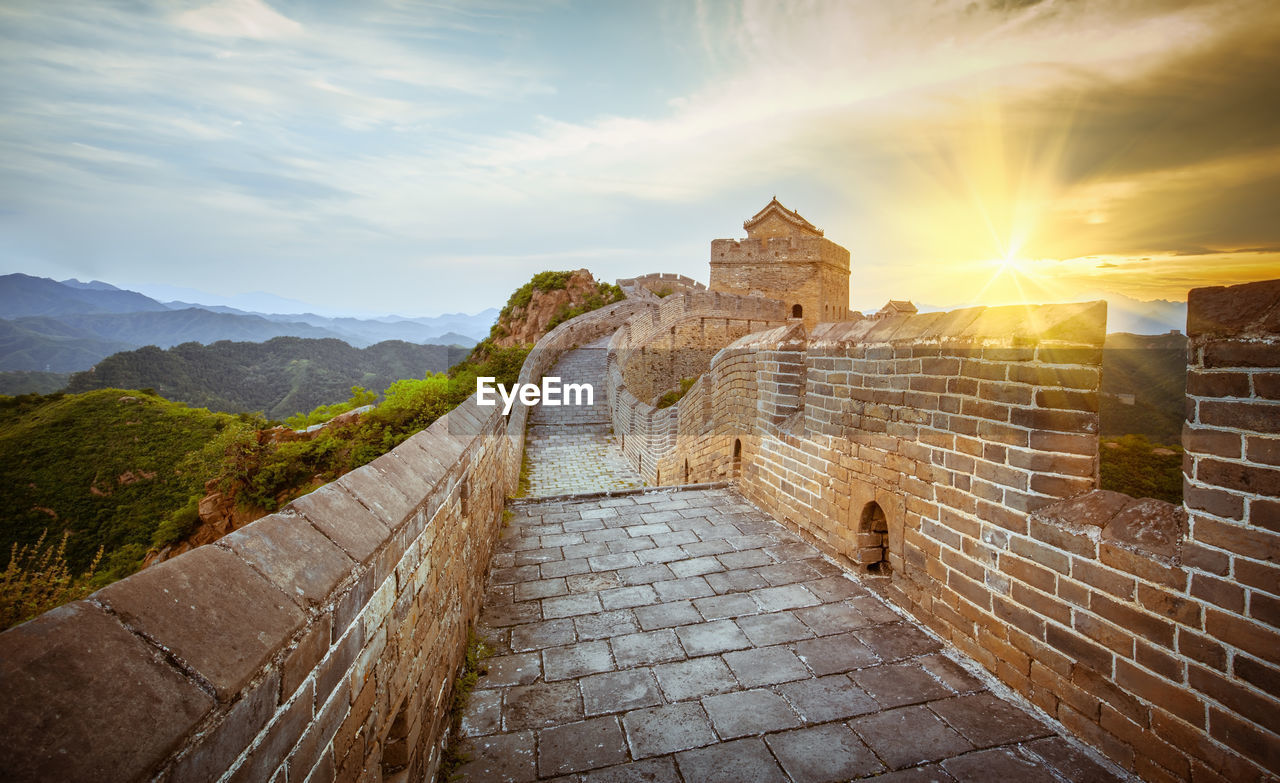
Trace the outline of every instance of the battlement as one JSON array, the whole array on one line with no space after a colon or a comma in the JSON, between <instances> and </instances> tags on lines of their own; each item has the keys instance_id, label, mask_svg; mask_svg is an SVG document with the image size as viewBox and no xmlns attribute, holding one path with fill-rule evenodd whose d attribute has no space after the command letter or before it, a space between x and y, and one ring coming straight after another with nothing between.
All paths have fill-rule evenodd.
<instances>
[{"instance_id":1,"label":"battlement","mask_svg":"<svg viewBox=\"0 0 1280 783\"><path fill-rule=\"evenodd\" d=\"M1086 741L1143 778L1261 780L1280 771L1280 564L1280 292L1280 281L1190 292L1188 323L1191 346L1184 445L1186 452L1183 506L1098 490L1098 394L1105 323L1105 303L969 309L913 315L906 306L863 320L806 327L796 320L727 342L678 404L660 411L631 394L621 379L646 376L655 357L615 338L610 377L615 431L646 480L663 484L731 480L756 504L849 567L878 577L871 584ZM677 330L664 348L679 350Z\"/></svg>"}]
</instances>

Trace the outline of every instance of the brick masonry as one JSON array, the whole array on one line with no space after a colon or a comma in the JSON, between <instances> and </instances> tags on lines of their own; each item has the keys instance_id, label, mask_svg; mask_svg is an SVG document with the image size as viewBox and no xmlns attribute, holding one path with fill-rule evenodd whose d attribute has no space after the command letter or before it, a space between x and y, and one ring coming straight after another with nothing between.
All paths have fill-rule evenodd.
<instances>
[{"instance_id":1,"label":"brick masonry","mask_svg":"<svg viewBox=\"0 0 1280 783\"><path fill-rule=\"evenodd\" d=\"M1184 508L1096 490L1099 373L1105 318L1103 303L966 310L817 325L810 333L798 322L743 337L718 351L695 387L675 407L660 411L629 393L627 379L663 373L641 367L651 353L629 349L626 327L614 337L609 379L616 431L646 481L663 484L733 479L748 498L850 568L887 576L872 582L883 593L1122 766L1150 780L1259 780L1280 772L1280 324L1280 281L1191 292Z\"/></svg>"}]
</instances>

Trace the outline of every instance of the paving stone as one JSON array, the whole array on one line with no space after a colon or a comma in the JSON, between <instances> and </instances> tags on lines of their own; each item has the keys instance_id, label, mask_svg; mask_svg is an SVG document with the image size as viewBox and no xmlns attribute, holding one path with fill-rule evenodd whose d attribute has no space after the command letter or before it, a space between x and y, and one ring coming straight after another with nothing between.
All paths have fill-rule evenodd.
<instances>
[{"instance_id":1,"label":"paving stone","mask_svg":"<svg viewBox=\"0 0 1280 783\"><path fill-rule=\"evenodd\" d=\"M822 575L802 561L793 563L779 563L772 565L762 565L754 570L764 581L773 585L790 585L797 582L807 582L815 580Z\"/></svg>"},{"instance_id":2,"label":"paving stone","mask_svg":"<svg viewBox=\"0 0 1280 783\"><path fill-rule=\"evenodd\" d=\"M875 666L852 672L848 675L885 709L947 698L951 695L951 691L940 683L915 662Z\"/></svg>"},{"instance_id":3,"label":"paving stone","mask_svg":"<svg viewBox=\"0 0 1280 783\"><path fill-rule=\"evenodd\" d=\"M553 577L562 577L590 572L590 566L587 558L592 555L601 554L601 552L593 551L589 552L583 551L585 547L573 547L571 551L565 549L565 558L559 561L544 563L540 565L540 573L544 578Z\"/></svg>"},{"instance_id":4,"label":"paving stone","mask_svg":"<svg viewBox=\"0 0 1280 783\"><path fill-rule=\"evenodd\" d=\"M983 783L994 780L1018 781L1022 783L1058 783L1058 778L1048 769L1010 749L1000 748L968 754L942 762L941 766L960 783Z\"/></svg>"},{"instance_id":5,"label":"paving stone","mask_svg":"<svg viewBox=\"0 0 1280 783\"><path fill-rule=\"evenodd\" d=\"M612 637L610 641L617 664L620 669L681 659L685 657L685 652L674 632L668 628L649 632L616 636Z\"/></svg>"},{"instance_id":6,"label":"paving stone","mask_svg":"<svg viewBox=\"0 0 1280 783\"><path fill-rule=\"evenodd\" d=\"M636 607L634 613L641 627L647 630L666 628L693 623L701 622L703 618L689 601L677 601L650 606Z\"/></svg>"},{"instance_id":7,"label":"paving stone","mask_svg":"<svg viewBox=\"0 0 1280 783\"><path fill-rule=\"evenodd\" d=\"M770 690L756 689L705 697L702 703L717 733L724 740L793 728L801 725L800 719L783 698Z\"/></svg>"},{"instance_id":8,"label":"paving stone","mask_svg":"<svg viewBox=\"0 0 1280 783\"><path fill-rule=\"evenodd\" d=\"M553 726L581 719L583 716L579 689L575 681L552 683L538 683L522 686L512 686L506 690L503 712L503 723L506 731Z\"/></svg>"},{"instance_id":9,"label":"paving stone","mask_svg":"<svg viewBox=\"0 0 1280 783\"><path fill-rule=\"evenodd\" d=\"M706 655L747 648L751 646L750 642L738 627L730 620L719 621L680 626L676 631L682 645L690 656Z\"/></svg>"},{"instance_id":10,"label":"paving stone","mask_svg":"<svg viewBox=\"0 0 1280 783\"><path fill-rule=\"evenodd\" d=\"M615 765L628 759L626 741L616 717L610 716L544 729L538 734L538 773L543 776L564 774Z\"/></svg>"},{"instance_id":11,"label":"paving stone","mask_svg":"<svg viewBox=\"0 0 1280 783\"><path fill-rule=\"evenodd\" d=\"M808 626L798 620L792 612L785 611L738 618L736 622L753 645L764 646L811 638L815 635Z\"/></svg>"},{"instance_id":12,"label":"paving stone","mask_svg":"<svg viewBox=\"0 0 1280 783\"><path fill-rule=\"evenodd\" d=\"M582 573L566 577L565 581L569 592L576 594L598 592L617 588L623 586L616 572L604 572L602 573Z\"/></svg>"},{"instance_id":13,"label":"paving stone","mask_svg":"<svg viewBox=\"0 0 1280 783\"><path fill-rule=\"evenodd\" d=\"M986 690L986 685L954 661L940 654L935 654L916 659L918 663L946 686L960 693L981 691Z\"/></svg>"},{"instance_id":14,"label":"paving stone","mask_svg":"<svg viewBox=\"0 0 1280 783\"><path fill-rule=\"evenodd\" d=\"M689 556L677 546L658 546L655 548L642 551L636 553L638 559L642 564L665 563L676 560L683 560Z\"/></svg>"},{"instance_id":15,"label":"paving stone","mask_svg":"<svg viewBox=\"0 0 1280 783\"><path fill-rule=\"evenodd\" d=\"M518 566L538 565L550 562L564 560L562 552L557 548L555 549L536 549L519 552L516 556L516 562Z\"/></svg>"},{"instance_id":16,"label":"paving stone","mask_svg":"<svg viewBox=\"0 0 1280 783\"><path fill-rule=\"evenodd\" d=\"M752 569L739 569L735 570L709 574L704 577L709 585L718 594L749 591L768 586L767 582Z\"/></svg>"},{"instance_id":17,"label":"paving stone","mask_svg":"<svg viewBox=\"0 0 1280 783\"><path fill-rule=\"evenodd\" d=\"M790 650L780 646L773 646L726 653L723 658L741 684L747 688L775 684L809 678L811 673Z\"/></svg>"},{"instance_id":18,"label":"paving stone","mask_svg":"<svg viewBox=\"0 0 1280 783\"><path fill-rule=\"evenodd\" d=\"M695 543L698 539L694 531L684 530L674 531L669 533L657 534L651 537L657 547L664 548L678 548L681 544ZM681 557L686 556L682 553Z\"/></svg>"},{"instance_id":19,"label":"paving stone","mask_svg":"<svg viewBox=\"0 0 1280 783\"><path fill-rule=\"evenodd\" d=\"M607 543L601 542L587 542L579 544L563 547L561 551L566 559L588 559L591 557L609 554L611 551Z\"/></svg>"},{"instance_id":20,"label":"paving stone","mask_svg":"<svg viewBox=\"0 0 1280 783\"><path fill-rule=\"evenodd\" d=\"M607 542L625 539L629 537L624 529L614 528L605 528L600 530L585 532L584 539L588 542ZM603 521L600 523L603 528Z\"/></svg>"},{"instance_id":21,"label":"paving stone","mask_svg":"<svg viewBox=\"0 0 1280 783\"><path fill-rule=\"evenodd\" d=\"M629 568L640 565L639 560L632 552L622 552L588 558L589 563L592 571L609 571Z\"/></svg>"},{"instance_id":22,"label":"paving stone","mask_svg":"<svg viewBox=\"0 0 1280 783\"><path fill-rule=\"evenodd\" d=\"M821 603L816 597L801 585L791 584L777 587L764 588L750 592L751 597L759 604L763 611L770 612L815 605Z\"/></svg>"},{"instance_id":23,"label":"paving stone","mask_svg":"<svg viewBox=\"0 0 1280 783\"><path fill-rule=\"evenodd\" d=\"M641 524L627 527L627 532L630 537L649 536L671 532L670 528L667 524L659 522L648 522L642 521Z\"/></svg>"},{"instance_id":24,"label":"paving stone","mask_svg":"<svg viewBox=\"0 0 1280 783\"><path fill-rule=\"evenodd\" d=\"M871 713L880 710L879 705L869 696L856 686L844 675L836 674L827 676L788 683L778 686L777 690L784 696L806 723L822 723Z\"/></svg>"},{"instance_id":25,"label":"paving stone","mask_svg":"<svg viewBox=\"0 0 1280 783\"><path fill-rule=\"evenodd\" d=\"M542 615L547 619L569 617L599 612L603 609L596 593L561 596L542 600Z\"/></svg>"},{"instance_id":26,"label":"paving stone","mask_svg":"<svg viewBox=\"0 0 1280 783\"><path fill-rule=\"evenodd\" d=\"M891 609L882 598L874 595L862 595L849 599L850 603L875 624L891 623L901 621L903 618Z\"/></svg>"},{"instance_id":27,"label":"paving stone","mask_svg":"<svg viewBox=\"0 0 1280 783\"><path fill-rule=\"evenodd\" d=\"M639 586L623 587L603 591L599 594L602 605L607 610L613 609L628 608L656 603L658 599L656 594L652 587L647 585L637 585Z\"/></svg>"},{"instance_id":28,"label":"paving stone","mask_svg":"<svg viewBox=\"0 0 1280 783\"><path fill-rule=\"evenodd\" d=\"M878 756L894 769L946 758L972 749L973 745L944 723L924 706L913 706L873 714L854 719L848 724Z\"/></svg>"},{"instance_id":29,"label":"paving stone","mask_svg":"<svg viewBox=\"0 0 1280 783\"><path fill-rule=\"evenodd\" d=\"M576 638L573 622L567 618L549 621L530 623L510 628L510 646L513 651L532 651L572 643Z\"/></svg>"},{"instance_id":30,"label":"paving stone","mask_svg":"<svg viewBox=\"0 0 1280 783\"><path fill-rule=\"evenodd\" d=\"M521 731L509 734L500 734L474 738L469 741L471 760L458 770L461 777L471 783L522 783L535 780L537 776L534 735L532 731Z\"/></svg>"},{"instance_id":31,"label":"paving stone","mask_svg":"<svg viewBox=\"0 0 1280 783\"><path fill-rule=\"evenodd\" d=\"M1093 759L1085 752L1069 743L1061 737L1051 737L1022 744L1023 749L1041 760L1041 762L1056 769L1063 779L1078 783L1109 783L1122 780Z\"/></svg>"},{"instance_id":32,"label":"paving stone","mask_svg":"<svg viewBox=\"0 0 1280 783\"><path fill-rule=\"evenodd\" d=\"M989 693L980 693L930 703L929 707L977 747L985 747L1047 736L1052 733L1040 722L1025 712Z\"/></svg>"},{"instance_id":33,"label":"paving stone","mask_svg":"<svg viewBox=\"0 0 1280 783\"><path fill-rule=\"evenodd\" d=\"M697 781L701 783L785 783L786 777L762 741L756 738L720 743L704 748L683 752L676 756L677 764L686 781Z\"/></svg>"},{"instance_id":34,"label":"paving stone","mask_svg":"<svg viewBox=\"0 0 1280 783\"><path fill-rule=\"evenodd\" d=\"M860 632L859 638L883 660L887 662L920 655L940 649L940 643L921 630L909 624L904 622L871 627Z\"/></svg>"},{"instance_id":35,"label":"paving stone","mask_svg":"<svg viewBox=\"0 0 1280 783\"><path fill-rule=\"evenodd\" d=\"M674 701L680 701L712 694L728 692L739 687L726 664L719 657L705 657L696 659L659 665L654 667L654 672L667 699Z\"/></svg>"},{"instance_id":36,"label":"paving stone","mask_svg":"<svg viewBox=\"0 0 1280 783\"><path fill-rule=\"evenodd\" d=\"M609 553L614 554L630 553L635 555L635 559L623 567L633 566L645 562L640 559L638 552L653 550L655 546L650 538L646 537L612 540L606 545Z\"/></svg>"},{"instance_id":37,"label":"paving stone","mask_svg":"<svg viewBox=\"0 0 1280 783\"><path fill-rule=\"evenodd\" d=\"M563 530L566 532L582 532L599 530L604 528L603 522L599 519L580 519L576 520L572 520L562 523Z\"/></svg>"},{"instance_id":38,"label":"paving stone","mask_svg":"<svg viewBox=\"0 0 1280 783\"><path fill-rule=\"evenodd\" d=\"M622 721L633 758L640 759L700 747L717 741L717 739L701 706L697 701L636 710L626 714Z\"/></svg>"},{"instance_id":39,"label":"paving stone","mask_svg":"<svg viewBox=\"0 0 1280 783\"><path fill-rule=\"evenodd\" d=\"M681 783L675 765L673 756L666 756L658 758L652 758L587 773L583 777L583 783Z\"/></svg>"},{"instance_id":40,"label":"paving stone","mask_svg":"<svg viewBox=\"0 0 1280 783\"><path fill-rule=\"evenodd\" d=\"M752 549L745 551L737 551L724 553L717 556L717 560L727 569L744 569L773 564L772 560L762 549Z\"/></svg>"},{"instance_id":41,"label":"paving stone","mask_svg":"<svg viewBox=\"0 0 1280 783\"><path fill-rule=\"evenodd\" d=\"M828 724L767 736L765 741L789 776L798 783L835 783L861 777L883 770L884 766L847 726L840 724Z\"/></svg>"},{"instance_id":42,"label":"paving stone","mask_svg":"<svg viewBox=\"0 0 1280 783\"><path fill-rule=\"evenodd\" d=\"M847 633L798 642L795 645L795 652L816 675L821 675L843 672L877 663L878 659L873 652L852 633Z\"/></svg>"},{"instance_id":43,"label":"paving stone","mask_svg":"<svg viewBox=\"0 0 1280 783\"><path fill-rule=\"evenodd\" d=\"M656 563L620 570L617 575L622 585L628 585L651 584L674 579L674 575L665 564Z\"/></svg>"},{"instance_id":44,"label":"paving stone","mask_svg":"<svg viewBox=\"0 0 1280 783\"><path fill-rule=\"evenodd\" d=\"M527 601L542 598L557 596L567 593L567 589L563 577L524 582L514 585L514 596L516 601Z\"/></svg>"},{"instance_id":45,"label":"paving stone","mask_svg":"<svg viewBox=\"0 0 1280 783\"><path fill-rule=\"evenodd\" d=\"M580 533L560 533L552 535L541 535L539 542L542 548L567 547L584 543L583 535Z\"/></svg>"},{"instance_id":46,"label":"paving stone","mask_svg":"<svg viewBox=\"0 0 1280 783\"><path fill-rule=\"evenodd\" d=\"M663 702L653 673L645 668L625 671L611 672L582 678L579 683L582 690L585 714L589 716L632 710L638 708L658 705Z\"/></svg>"},{"instance_id":47,"label":"paving stone","mask_svg":"<svg viewBox=\"0 0 1280 783\"><path fill-rule=\"evenodd\" d=\"M529 601L495 606L486 606L481 617L481 622L485 625L491 627L501 627L522 624L541 619L541 613L538 601Z\"/></svg>"},{"instance_id":48,"label":"paving stone","mask_svg":"<svg viewBox=\"0 0 1280 783\"><path fill-rule=\"evenodd\" d=\"M579 640L605 639L613 636L636 632L640 630L633 615L632 610L612 610L581 616L574 618L574 622Z\"/></svg>"},{"instance_id":49,"label":"paving stone","mask_svg":"<svg viewBox=\"0 0 1280 783\"><path fill-rule=\"evenodd\" d=\"M694 599L716 594L701 575L695 577L656 582L652 585L660 598L663 602L686 599Z\"/></svg>"},{"instance_id":50,"label":"paving stone","mask_svg":"<svg viewBox=\"0 0 1280 783\"><path fill-rule=\"evenodd\" d=\"M688 559L669 562L667 567L679 578L684 578L703 575L714 572L726 570L724 566L713 557L695 557Z\"/></svg>"},{"instance_id":51,"label":"paving stone","mask_svg":"<svg viewBox=\"0 0 1280 783\"><path fill-rule=\"evenodd\" d=\"M733 547L720 537L709 535L705 532L699 532L700 537L705 539L699 542L682 545L682 549L692 558L709 561L708 568L712 570L721 570L725 567L713 556L734 551ZM713 563L714 567L709 566ZM709 538L713 540L705 540Z\"/></svg>"},{"instance_id":52,"label":"paving stone","mask_svg":"<svg viewBox=\"0 0 1280 783\"><path fill-rule=\"evenodd\" d=\"M579 677L589 674L613 670L614 666L608 642L600 640L583 642L569 646L546 649L542 652L544 677L549 682Z\"/></svg>"},{"instance_id":53,"label":"paving stone","mask_svg":"<svg viewBox=\"0 0 1280 783\"><path fill-rule=\"evenodd\" d=\"M712 596L694 600L693 604L706 620L715 620L755 614L761 612L758 606L749 595L738 593Z\"/></svg>"},{"instance_id":54,"label":"paving stone","mask_svg":"<svg viewBox=\"0 0 1280 783\"><path fill-rule=\"evenodd\" d=\"M848 602L835 602L795 610L795 615L818 635L827 635L850 631L872 625L870 621Z\"/></svg>"},{"instance_id":55,"label":"paving stone","mask_svg":"<svg viewBox=\"0 0 1280 783\"><path fill-rule=\"evenodd\" d=\"M481 688L491 688L504 686L530 684L541 676L541 659L537 652L491 657L483 662L487 672L478 679L477 686Z\"/></svg>"},{"instance_id":56,"label":"paving stone","mask_svg":"<svg viewBox=\"0 0 1280 783\"><path fill-rule=\"evenodd\" d=\"M501 729L501 717L502 691L497 689L490 690L476 689L470 695L461 722L461 733L465 736L473 736L498 733Z\"/></svg>"},{"instance_id":57,"label":"paving stone","mask_svg":"<svg viewBox=\"0 0 1280 783\"><path fill-rule=\"evenodd\" d=\"M875 783L955 783L955 779L944 770L940 765L931 764L922 766L890 772L878 775L874 778ZM1071 783L1080 783L1075 780Z\"/></svg>"}]
</instances>

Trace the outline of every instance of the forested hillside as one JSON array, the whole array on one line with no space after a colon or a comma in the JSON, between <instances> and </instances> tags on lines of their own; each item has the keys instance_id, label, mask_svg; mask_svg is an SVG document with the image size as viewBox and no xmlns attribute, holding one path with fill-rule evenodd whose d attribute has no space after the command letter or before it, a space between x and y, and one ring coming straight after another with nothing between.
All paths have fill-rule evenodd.
<instances>
[{"instance_id":1,"label":"forested hillside","mask_svg":"<svg viewBox=\"0 0 1280 783\"><path fill-rule=\"evenodd\" d=\"M69 531L67 561L77 572L87 566L101 546L105 556L99 571L105 582L135 571L148 549L160 542L156 534L175 513L204 493L204 481L217 474L227 449L250 425L242 418L195 409L141 392L106 389L82 394L0 398L0 506L3 510L0 544L7 556L12 543L33 543L45 529L55 538Z\"/></svg>"},{"instance_id":2,"label":"forested hillside","mask_svg":"<svg viewBox=\"0 0 1280 783\"><path fill-rule=\"evenodd\" d=\"M443 372L466 356L466 349L436 345L419 345L398 341L387 341L359 350L339 340L280 337L262 343L221 341L208 345L185 343L164 351L153 346L116 354L101 361L91 370L72 375L67 391L80 392L98 388L151 388L164 398L223 412L261 412L270 419L280 419L348 398L352 386L361 386L381 394L396 380Z\"/></svg>"}]
</instances>

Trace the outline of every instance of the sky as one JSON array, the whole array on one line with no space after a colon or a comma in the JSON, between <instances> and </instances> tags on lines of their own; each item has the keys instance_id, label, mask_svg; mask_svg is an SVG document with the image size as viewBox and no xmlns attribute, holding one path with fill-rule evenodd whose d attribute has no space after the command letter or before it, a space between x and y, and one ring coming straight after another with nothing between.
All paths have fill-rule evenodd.
<instances>
[{"instance_id":1,"label":"sky","mask_svg":"<svg viewBox=\"0 0 1280 783\"><path fill-rule=\"evenodd\" d=\"M707 281L710 240L743 236L742 222L776 196L852 252L851 306L872 310L891 297L939 307L1123 297L1183 301L1189 288L1280 277L1280 4L1269 0L901 0L466 1L452 2L269 0L78 2L0 0L0 272L101 280L139 291L193 289L220 297L264 291L328 313L425 315L499 307L511 291L540 270L587 268L603 280L663 270Z\"/></svg>"}]
</instances>

